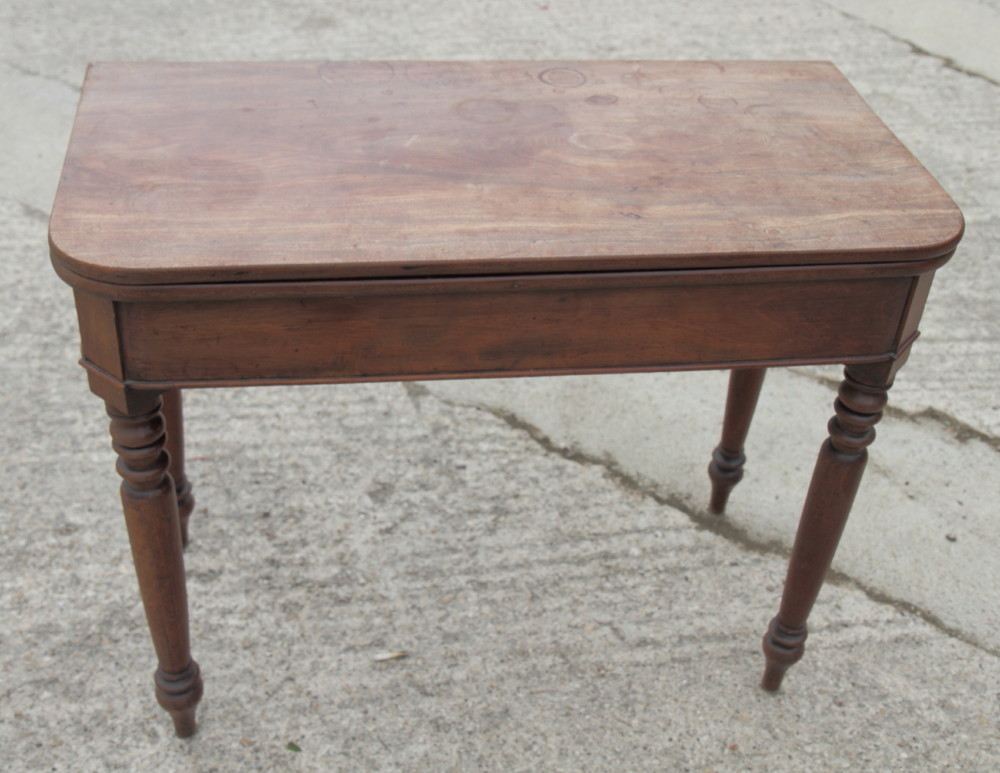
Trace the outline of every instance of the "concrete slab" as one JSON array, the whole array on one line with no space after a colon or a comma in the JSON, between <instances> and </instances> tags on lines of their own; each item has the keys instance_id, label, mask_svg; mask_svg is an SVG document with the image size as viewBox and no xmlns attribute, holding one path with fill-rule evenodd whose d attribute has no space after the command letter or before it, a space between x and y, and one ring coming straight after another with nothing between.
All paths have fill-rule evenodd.
<instances>
[{"instance_id":1,"label":"concrete slab","mask_svg":"<svg viewBox=\"0 0 1000 773\"><path fill-rule=\"evenodd\" d=\"M1000 37L1000 4L986 0L951 0L947 3L927 0L827 0L829 5L874 25L891 35L911 43L922 50L947 59L956 67L988 78L995 83L1000 82L1000 54L995 43Z\"/></svg>"},{"instance_id":2,"label":"concrete slab","mask_svg":"<svg viewBox=\"0 0 1000 773\"><path fill-rule=\"evenodd\" d=\"M510 381L444 382L428 385L435 395L461 403L480 405L529 425L545 444L599 461L707 526L756 545L790 549L817 452L825 437L835 395L835 382L818 382L807 372L777 369L768 374L747 445L747 470L744 480L734 491L724 520L707 513L709 489L706 467L719 436L727 386L726 373L642 374L601 378L572 377ZM995 560L1000 534L994 497L981 495L983 484L995 476L996 451L984 438L967 436L930 416L891 411L878 427L865 477L833 566L875 594L913 605L947 628L1000 653L1000 565Z\"/></svg>"},{"instance_id":3,"label":"concrete slab","mask_svg":"<svg viewBox=\"0 0 1000 773\"><path fill-rule=\"evenodd\" d=\"M63 389L55 409L35 417L18 459L44 458L60 473L33 487L38 474L21 462L10 472L1 552L4 567L2 667L5 678L0 763L7 770L331 770L793 770L842 767L991 769L997 763L995 697L1000 684L998 659L850 586L829 585L815 614L809 652L777 697L759 691L759 637L779 598L784 558L723 539L639 490L625 488L603 468L547 451L527 434L479 410L449 406L413 387L375 386L195 393L189 401L191 469L200 499L188 559L195 651L208 681L199 736L178 742L151 694L151 658L105 453L78 454L76 441L102 446L97 416L86 432L68 431L58 409L97 414L83 390ZM397 651L406 658L378 660Z\"/></svg>"}]
</instances>

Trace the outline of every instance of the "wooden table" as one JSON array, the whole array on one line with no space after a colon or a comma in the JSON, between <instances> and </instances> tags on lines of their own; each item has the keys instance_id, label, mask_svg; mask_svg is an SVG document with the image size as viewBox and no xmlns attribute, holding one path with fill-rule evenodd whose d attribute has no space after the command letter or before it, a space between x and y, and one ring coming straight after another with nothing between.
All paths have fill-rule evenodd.
<instances>
[{"instance_id":1,"label":"wooden table","mask_svg":"<svg viewBox=\"0 0 1000 773\"><path fill-rule=\"evenodd\" d=\"M780 609L764 637L765 689L778 690L785 670L802 656L807 620L845 523L893 377L909 353L934 272L949 259L962 234L963 217L945 193L829 63L645 62L102 64L90 67L51 220L51 255L57 273L73 287L90 387L107 405L138 580L157 656L156 695L182 737L192 734L203 683L190 652L182 550L193 501L183 465L182 388L720 368L733 369L722 439L711 460L712 509L720 514L743 469L743 443L767 366L839 362L847 368L802 514Z\"/></svg>"}]
</instances>

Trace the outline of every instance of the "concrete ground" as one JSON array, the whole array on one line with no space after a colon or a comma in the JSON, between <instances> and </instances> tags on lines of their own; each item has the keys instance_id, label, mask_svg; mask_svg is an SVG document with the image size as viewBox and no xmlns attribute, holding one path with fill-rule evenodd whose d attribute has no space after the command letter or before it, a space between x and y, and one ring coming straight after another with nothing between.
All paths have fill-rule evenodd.
<instances>
[{"instance_id":1,"label":"concrete ground","mask_svg":"<svg viewBox=\"0 0 1000 773\"><path fill-rule=\"evenodd\" d=\"M997 2L616 2L235 2L9 1L0 8L0 432L0 770L199 770L982 770L1000 770L1000 581L998 571L1000 280L989 259L1000 235L1000 70L995 42ZM70 293L47 266L46 223L85 65L93 59L236 59L515 58L829 59L835 61L892 129L942 182L966 213L967 234L956 258L938 274L915 351L896 384L836 569L813 614L807 654L776 696L759 691L759 637L778 604L787 544L832 401L836 368L770 373L748 448L751 463L724 522L707 516L705 466L718 431L726 382L720 373L193 392L188 399L189 468L198 501L187 555L194 649L207 681L197 737L177 741L152 695L153 656L135 587L101 407L75 364L78 343Z\"/></svg>"}]
</instances>

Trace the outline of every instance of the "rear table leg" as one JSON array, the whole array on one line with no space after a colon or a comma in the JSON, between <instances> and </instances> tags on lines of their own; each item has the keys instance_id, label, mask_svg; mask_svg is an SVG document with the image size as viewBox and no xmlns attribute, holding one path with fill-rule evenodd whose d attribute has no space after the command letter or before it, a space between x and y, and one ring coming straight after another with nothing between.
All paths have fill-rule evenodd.
<instances>
[{"instance_id":1,"label":"rear table leg","mask_svg":"<svg viewBox=\"0 0 1000 773\"><path fill-rule=\"evenodd\" d=\"M165 391L162 396L162 412L166 425L166 447L169 457L169 472L175 484L178 514L183 546L187 547L189 540L188 529L189 519L195 504L191 484L185 473L184 435L182 397L181 389Z\"/></svg>"},{"instance_id":2,"label":"rear table leg","mask_svg":"<svg viewBox=\"0 0 1000 773\"><path fill-rule=\"evenodd\" d=\"M758 399L766 372L763 367L731 370L721 443L714 450L708 470L712 483L710 510L717 514L723 513L730 493L743 476L743 467L746 460L743 450L745 441Z\"/></svg>"}]
</instances>

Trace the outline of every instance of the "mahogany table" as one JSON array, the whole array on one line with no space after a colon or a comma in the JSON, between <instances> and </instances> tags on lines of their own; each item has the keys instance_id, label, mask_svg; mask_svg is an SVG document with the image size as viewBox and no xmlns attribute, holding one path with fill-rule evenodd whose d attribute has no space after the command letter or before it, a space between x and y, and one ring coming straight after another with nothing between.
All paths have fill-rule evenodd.
<instances>
[{"instance_id":1,"label":"mahogany table","mask_svg":"<svg viewBox=\"0 0 1000 773\"><path fill-rule=\"evenodd\" d=\"M136 572L157 657L156 694L181 736L192 735L202 683L190 650L182 550L193 501L183 467L181 389L200 387L732 368L722 440L711 459L712 511L721 512L743 469L742 447L767 366L843 362L845 375L804 506L779 611L764 637L764 688L774 690L803 652L807 620L849 512L893 377L909 353L934 272L949 259L963 232L962 215L934 180L877 118L832 64L813 62L503 62L459 63L99 64L89 69L51 220L51 255L57 273L73 287L90 387L107 404Z\"/></svg>"}]
</instances>

